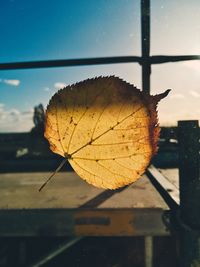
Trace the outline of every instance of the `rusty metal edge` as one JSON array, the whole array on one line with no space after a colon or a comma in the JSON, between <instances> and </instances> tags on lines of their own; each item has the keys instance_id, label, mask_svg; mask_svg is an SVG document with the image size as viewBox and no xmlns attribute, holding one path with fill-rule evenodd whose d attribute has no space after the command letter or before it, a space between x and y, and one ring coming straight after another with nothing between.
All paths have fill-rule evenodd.
<instances>
[{"instance_id":1,"label":"rusty metal edge","mask_svg":"<svg viewBox=\"0 0 200 267\"><path fill-rule=\"evenodd\" d=\"M49 209L21 210L0 210L0 237L17 236L71 236L132 236L155 235L169 235L169 232L164 223L163 218L166 211L160 208L153 209L155 208L119 209L102 209L97 208L93 209ZM112 229L113 222L115 226L115 230ZM130 228L126 231L126 226ZM123 218L123 222L122 224L121 218ZM104 234L103 229L106 230Z\"/></svg>"}]
</instances>

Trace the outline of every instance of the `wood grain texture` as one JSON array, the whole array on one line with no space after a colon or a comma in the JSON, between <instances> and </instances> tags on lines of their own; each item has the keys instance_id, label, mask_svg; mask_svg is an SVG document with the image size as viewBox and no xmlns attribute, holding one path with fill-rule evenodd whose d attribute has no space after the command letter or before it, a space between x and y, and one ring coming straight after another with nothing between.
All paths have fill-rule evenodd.
<instances>
[{"instance_id":1,"label":"wood grain texture","mask_svg":"<svg viewBox=\"0 0 200 267\"><path fill-rule=\"evenodd\" d=\"M122 190L103 190L92 187L80 178L73 172L59 173L56 176L43 191L39 193L38 189L43 182L45 174L47 177L50 173L24 173L0 174L0 236L66 236L73 235L80 236L84 235L97 236L128 236L148 234L157 235L168 235L169 233L163 223L162 220L163 213L168 209L165 203L149 181L145 175L134 184Z\"/></svg>"},{"instance_id":2,"label":"wood grain texture","mask_svg":"<svg viewBox=\"0 0 200 267\"><path fill-rule=\"evenodd\" d=\"M90 186L78 177L78 175L74 172L68 172L64 173L58 173L55 177L42 192L38 192L39 187L43 184L43 182L51 173L20 173L4 174L0 174L0 209L39 209L43 208L47 209L52 208L76 208L102 192L103 190Z\"/></svg>"},{"instance_id":3,"label":"wood grain texture","mask_svg":"<svg viewBox=\"0 0 200 267\"><path fill-rule=\"evenodd\" d=\"M38 189L45 178L50 173L24 173L0 174L0 209L39 209L46 208L44 209L63 208L78 208L86 202L97 196L105 190L92 187L84 181L80 179L75 172L66 172L64 173L58 173L54 179L42 192L38 192ZM101 208L161 208L166 209L166 205L159 194L151 184L145 174L143 178L119 193L117 192L110 198L99 206Z\"/></svg>"}]
</instances>

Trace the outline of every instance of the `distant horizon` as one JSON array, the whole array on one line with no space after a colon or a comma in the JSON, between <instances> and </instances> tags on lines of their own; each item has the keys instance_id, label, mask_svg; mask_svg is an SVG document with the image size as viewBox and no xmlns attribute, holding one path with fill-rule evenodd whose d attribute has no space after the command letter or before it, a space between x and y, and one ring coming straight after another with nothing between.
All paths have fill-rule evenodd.
<instances>
[{"instance_id":1,"label":"distant horizon","mask_svg":"<svg viewBox=\"0 0 200 267\"><path fill-rule=\"evenodd\" d=\"M35 105L32 109L33 110L27 111L29 112L24 112L25 115L28 115L29 119L30 117L29 124L30 125L26 125L30 128L27 128L27 129L23 131L19 128L14 131L9 131L11 130L5 131L1 131L0 129L0 134L13 133L26 133L30 132L33 127L35 126L33 122L34 110ZM178 125L178 121L173 123L169 122L164 122L160 123L158 120L159 127L177 127ZM19 114L15 111L13 109L13 115L17 115L16 116ZM37 107L40 104L42 104L44 108L45 111L45 108L43 104L42 103L38 103ZM158 113L158 118L159 116L159 111ZM187 119L182 119L185 120L189 120ZM16 114L14 113L16 112Z\"/></svg>"}]
</instances>

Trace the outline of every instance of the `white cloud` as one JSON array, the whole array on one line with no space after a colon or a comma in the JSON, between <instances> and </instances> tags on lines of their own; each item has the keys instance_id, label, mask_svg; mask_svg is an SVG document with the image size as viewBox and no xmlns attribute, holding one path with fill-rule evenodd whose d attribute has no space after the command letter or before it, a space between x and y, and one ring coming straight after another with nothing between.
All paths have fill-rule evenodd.
<instances>
[{"instance_id":1,"label":"white cloud","mask_svg":"<svg viewBox=\"0 0 200 267\"><path fill-rule=\"evenodd\" d=\"M190 61L186 61L182 63L183 65L196 71L199 71L200 73L200 60L194 60Z\"/></svg>"},{"instance_id":2,"label":"white cloud","mask_svg":"<svg viewBox=\"0 0 200 267\"><path fill-rule=\"evenodd\" d=\"M56 82L54 85L55 88L57 89L61 89L65 87L66 87L66 83L60 82Z\"/></svg>"},{"instance_id":3,"label":"white cloud","mask_svg":"<svg viewBox=\"0 0 200 267\"><path fill-rule=\"evenodd\" d=\"M0 110L4 108L5 104L4 103L0 103Z\"/></svg>"},{"instance_id":4,"label":"white cloud","mask_svg":"<svg viewBox=\"0 0 200 267\"><path fill-rule=\"evenodd\" d=\"M170 98L173 99L182 99L186 97L182 94L178 93L176 94L174 94L170 95Z\"/></svg>"},{"instance_id":5,"label":"white cloud","mask_svg":"<svg viewBox=\"0 0 200 267\"><path fill-rule=\"evenodd\" d=\"M191 95L196 98L200 98L200 93L196 91L192 90L189 91L190 95Z\"/></svg>"},{"instance_id":6,"label":"white cloud","mask_svg":"<svg viewBox=\"0 0 200 267\"><path fill-rule=\"evenodd\" d=\"M45 91L47 92L51 90L50 89L49 87L45 87L44 90Z\"/></svg>"},{"instance_id":7,"label":"white cloud","mask_svg":"<svg viewBox=\"0 0 200 267\"><path fill-rule=\"evenodd\" d=\"M161 126L173 126L171 125L177 126L177 122L180 120L200 120L200 113L197 111L192 112L188 110L182 110L184 109L174 112L173 111L169 109L169 111L168 113L164 112L159 112L159 121Z\"/></svg>"},{"instance_id":8,"label":"white cloud","mask_svg":"<svg viewBox=\"0 0 200 267\"><path fill-rule=\"evenodd\" d=\"M0 82L13 86L19 86L20 82L20 80L14 79L0 79Z\"/></svg>"},{"instance_id":9,"label":"white cloud","mask_svg":"<svg viewBox=\"0 0 200 267\"><path fill-rule=\"evenodd\" d=\"M10 109L6 109L4 104L2 103L0 103L0 131L3 132L23 132L30 131L30 130L33 126L33 109L21 112L17 109L14 108Z\"/></svg>"}]
</instances>

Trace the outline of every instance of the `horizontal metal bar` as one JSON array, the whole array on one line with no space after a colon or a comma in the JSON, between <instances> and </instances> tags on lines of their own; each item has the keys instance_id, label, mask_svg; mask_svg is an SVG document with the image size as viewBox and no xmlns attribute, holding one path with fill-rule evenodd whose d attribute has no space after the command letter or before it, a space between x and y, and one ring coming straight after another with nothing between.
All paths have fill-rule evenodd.
<instances>
[{"instance_id":1,"label":"horizontal metal bar","mask_svg":"<svg viewBox=\"0 0 200 267\"><path fill-rule=\"evenodd\" d=\"M158 56L154 56L150 57L150 63L153 64L159 64L164 63L177 62L181 61L196 60L200 60L200 55L184 55L174 56L170 56L156 55Z\"/></svg>"},{"instance_id":2,"label":"horizontal metal bar","mask_svg":"<svg viewBox=\"0 0 200 267\"><path fill-rule=\"evenodd\" d=\"M163 222L163 217L166 211L161 208L153 208L110 208L68 209L11 209L13 210L4 209L0 210L0 237L36 237L38 236L49 237L84 236L135 236L154 235L165 236L170 234ZM13 225L13 219L15 222Z\"/></svg>"},{"instance_id":3,"label":"horizontal metal bar","mask_svg":"<svg viewBox=\"0 0 200 267\"><path fill-rule=\"evenodd\" d=\"M141 62L141 58L136 56L120 56L118 57L107 57L89 58L75 59L55 60L34 61L26 62L3 63L0 64L0 70L22 69L39 68L60 67L80 66L87 65L97 65L106 64L127 63L135 62L139 63Z\"/></svg>"},{"instance_id":4,"label":"horizontal metal bar","mask_svg":"<svg viewBox=\"0 0 200 267\"><path fill-rule=\"evenodd\" d=\"M178 208L180 200L179 199L179 192L178 188L167 179L152 165L147 169L147 175L152 183L163 198L167 204L171 209L175 209Z\"/></svg>"},{"instance_id":5,"label":"horizontal metal bar","mask_svg":"<svg viewBox=\"0 0 200 267\"><path fill-rule=\"evenodd\" d=\"M74 233L78 236L143 236L147 235L152 236L157 236L155 235L164 236L171 234L163 222L163 218L165 214L168 210L164 210L161 208L143 208L127 209L123 208L119 209L105 209L97 208L99 209L87 210L77 210L75 216L75 228Z\"/></svg>"},{"instance_id":6,"label":"horizontal metal bar","mask_svg":"<svg viewBox=\"0 0 200 267\"><path fill-rule=\"evenodd\" d=\"M0 70L4 70L25 69L41 68L62 67L70 67L75 66L94 65L112 64L127 63L138 63L141 65L148 63L151 64L157 64L173 62L192 60L200 60L200 55L196 55L174 56L164 56L160 55L162 56L151 56L147 58L140 57L136 56L128 56L108 57L88 58L76 59L54 60L33 61L25 62L14 62L0 63Z\"/></svg>"}]
</instances>

